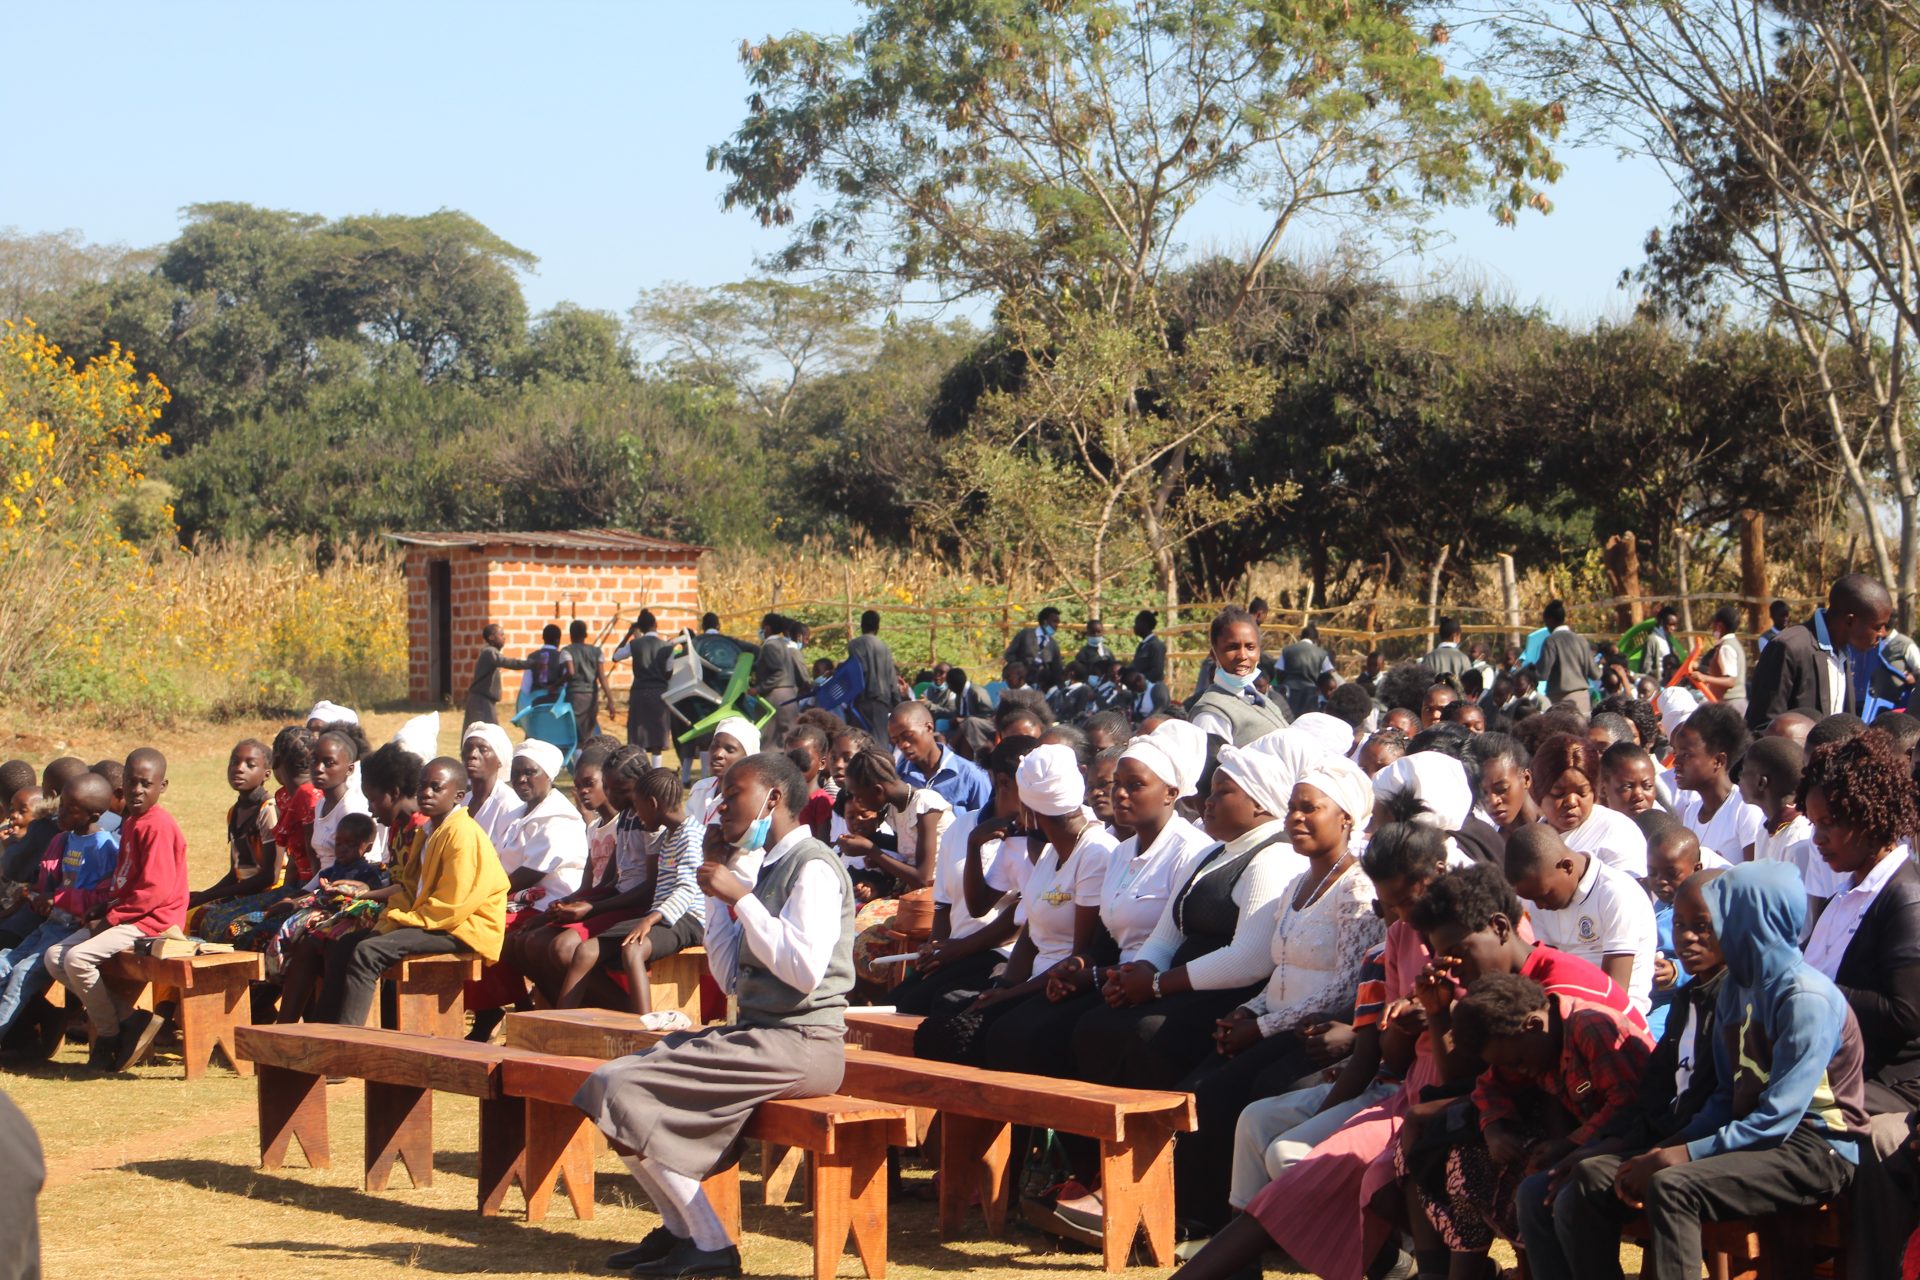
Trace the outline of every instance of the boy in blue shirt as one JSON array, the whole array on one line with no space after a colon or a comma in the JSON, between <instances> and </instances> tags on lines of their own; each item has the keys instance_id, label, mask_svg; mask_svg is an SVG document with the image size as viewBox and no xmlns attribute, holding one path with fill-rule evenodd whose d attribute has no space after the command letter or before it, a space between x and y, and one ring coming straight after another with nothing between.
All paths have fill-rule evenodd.
<instances>
[{"instance_id":1,"label":"boy in blue shirt","mask_svg":"<svg viewBox=\"0 0 1920 1280\"><path fill-rule=\"evenodd\" d=\"M36 1009L53 980L41 959L46 949L72 934L82 922L83 911L68 909L78 906L71 895L94 887L114 873L119 857L119 834L101 829L101 816L110 810L114 799L113 785L97 774L84 773L65 786L58 811L59 834L49 847L47 864L54 874L27 897L28 904L43 922L19 944L0 954L0 1037L4 1037L28 1010Z\"/></svg>"}]
</instances>

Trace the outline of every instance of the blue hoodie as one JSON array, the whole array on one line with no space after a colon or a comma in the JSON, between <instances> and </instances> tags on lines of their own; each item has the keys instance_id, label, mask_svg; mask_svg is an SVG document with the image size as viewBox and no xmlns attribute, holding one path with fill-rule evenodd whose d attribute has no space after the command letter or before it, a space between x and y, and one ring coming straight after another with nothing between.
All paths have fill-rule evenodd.
<instances>
[{"instance_id":1,"label":"blue hoodie","mask_svg":"<svg viewBox=\"0 0 1920 1280\"><path fill-rule=\"evenodd\" d=\"M1833 983L1805 962L1797 946L1806 914L1806 896L1796 868L1771 861L1736 865L1710 881L1702 891L1726 960L1727 976L1718 998L1715 1058L1720 1083L1712 1097L1677 1137L1695 1160L1741 1150L1780 1146L1803 1121L1815 1127L1840 1157L1857 1163L1857 1136L1865 1130L1862 1041L1855 1015Z\"/></svg>"}]
</instances>

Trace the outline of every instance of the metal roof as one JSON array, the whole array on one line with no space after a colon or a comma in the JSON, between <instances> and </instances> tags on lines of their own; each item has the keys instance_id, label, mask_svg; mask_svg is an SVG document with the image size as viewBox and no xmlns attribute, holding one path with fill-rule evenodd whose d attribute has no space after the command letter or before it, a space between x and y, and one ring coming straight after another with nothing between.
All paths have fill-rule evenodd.
<instances>
[{"instance_id":1,"label":"metal roof","mask_svg":"<svg viewBox=\"0 0 1920 1280\"><path fill-rule=\"evenodd\" d=\"M621 529L606 528L550 531L400 532L387 534L395 541L406 545L440 549L478 549L490 546L518 546L573 550L617 551L638 550L690 552L696 555L713 549L706 546L661 539Z\"/></svg>"}]
</instances>

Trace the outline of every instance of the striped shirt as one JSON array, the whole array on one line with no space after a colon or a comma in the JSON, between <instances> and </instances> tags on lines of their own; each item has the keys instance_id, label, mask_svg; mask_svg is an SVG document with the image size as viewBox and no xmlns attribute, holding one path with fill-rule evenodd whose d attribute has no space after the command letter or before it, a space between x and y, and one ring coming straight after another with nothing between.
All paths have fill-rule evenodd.
<instances>
[{"instance_id":1,"label":"striped shirt","mask_svg":"<svg viewBox=\"0 0 1920 1280\"><path fill-rule=\"evenodd\" d=\"M705 829L691 821L682 821L677 827L663 828L649 839L651 852L658 862L652 911L659 913L662 923L671 926L690 913L695 920L705 921L705 899L698 886L696 875L703 855L701 845Z\"/></svg>"}]
</instances>

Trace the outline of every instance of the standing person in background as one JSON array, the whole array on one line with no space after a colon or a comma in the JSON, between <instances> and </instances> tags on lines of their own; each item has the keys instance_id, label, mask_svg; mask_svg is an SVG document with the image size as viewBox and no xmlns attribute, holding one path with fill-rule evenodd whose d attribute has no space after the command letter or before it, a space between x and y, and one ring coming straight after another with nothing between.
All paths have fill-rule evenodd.
<instances>
[{"instance_id":1,"label":"standing person in background","mask_svg":"<svg viewBox=\"0 0 1920 1280\"><path fill-rule=\"evenodd\" d=\"M1872 695L1879 701L1894 707L1904 707L1920 673L1920 645L1896 628L1890 628L1880 647L1880 661L1875 667L1871 682Z\"/></svg>"},{"instance_id":2,"label":"standing person in background","mask_svg":"<svg viewBox=\"0 0 1920 1280\"><path fill-rule=\"evenodd\" d=\"M474 676L466 695L465 723L498 723L497 707L502 696L500 670L524 670L529 664L524 660L504 656L505 632L498 623L487 623L482 632L483 645L476 659Z\"/></svg>"},{"instance_id":3,"label":"standing person in background","mask_svg":"<svg viewBox=\"0 0 1920 1280\"><path fill-rule=\"evenodd\" d=\"M1593 651L1587 639L1567 626L1565 605L1554 599L1543 610L1543 620L1550 633L1545 640L1538 660L1535 665L1537 680L1551 705L1567 705L1584 717L1590 714L1592 702L1590 683L1593 665Z\"/></svg>"},{"instance_id":4,"label":"standing person in background","mask_svg":"<svg viewBox=\"0 0 1920 1280\"><path fill-rule=\"evenodd\" d=\"M1789 624L1790 610L1786 600L1773 600L1769 607L1770 625L1758 638L1757 651L1763 651Z\"/></svg>"},{"instance_id":5,"label":"standing person in background","mask_svg":"<svg viewBox=\"0 0 1920 1280\"><path fill-rule=\"evenodd\" d=\"M1724 702L1736 708L1744 718L1747 704L1746 690L1747 656L1738 636L1738 611L1735 605L1728 604L1718 607L1709 623L1714 640L1713 647L1698 666L1695 677L1696 682L1712 690Z\"/></svg>"},{"instance_id":6,"label":"standing person in background","mask_svg":"<svg viewBox=\"0 0 1920 1280\"><path fill-rule=\"evenodd\" d=\"M1102 664L1113 659L1114 655L1107 643L1104 633L1104 623L1098 618L1088 620L1085 630L1085 640L1074 660L1083 672L1091 674L1097 671Z\"/></svg>"},{"instance_id":7,"label":"standing person in background","mask_svg":"<svg viewBox=\"0 0 1920 1280\"><path fill-rule=\"evenodd\" d=\"M572 676L571 665L566 655L559 647L562 633L557 624L546 624L542 630L542 644L530 653L524 665L529 671L533 689L531 700L533 704L550 704L559 702L566 691Z\"/></svg>"},{"instance_id":8,"label":"standing person in background","mask_svg":"<svg viewBox=\"0 0 1920 1280\"><path fill-rule=\"evenodd\" d=\"M1869 660L1887 630L1894 602L1883 584L1863 574L1849 574L1833 582L1826 607L1816 610L1808 622L1783 628L1764 648L1748 682L1747 724L1755 734L1764 733L1775 718L1793 710L1817 720L1836 713L1861 714L1870 671Z\"/></svg>"},{"instance_id":9,"label":"standing person in background","mask_svg":"<svg viewBox=\"0 0 1920 1280\"><path fill-rule=\"evenodd\" d=\"M1060 619L1060 610L1049 605L1039 612L1035 625L1022 630L1015 635L1003 655L1003 663L1019 662L1025 665L1030 681L1041 690L1050 689L1060 678L1062 666L1059 645L1056 635Z\"/></svg>"},{"instance_id":10,"label":"standing person in background","mask_svg":"<svg viewBox=\"0 0 1920 1280\"><path fill-rule=\"evenodd\" d=\"M1281 651L1279 662L1279 676L1283 694L1292 715L1296 717L1314 709L1319 678L1322 674L1333 670L1331 654L1320 645L1317 625L1309 621L1303 627L1298 639Z\"/></svg>"},{"instance_id":11,"label":"standing person in background","mask_svg":"<svg viewBox=\"0 0 1920 1280\"><path fill-rule=\"evenodd\" d=\"M1164 684L1167 676L1167 652L1164 640L1156 634L1157 616L1153 611L1143 610L1136 616L1134 631L1139 643L1128 665L1144 676L1149 686Z\"/></svg>"},{"instance_id":12,"label":"standing person in background","mask_svg":"<svg viewBox=\"0 0 1920 1280\"><path fill-rule=\"evenodd\" d=\"M1213 619L1209 639L1214 671L1210 683L1185 704L1197 728L1243 748L1267 733L1286 727L1290 719L1278 701L1261 694L1253 687L1259 675L1260 638L1258 629L1249 611L1229 606Z\"/></svg>"},{"instance_id":13,"label":"standing person in background","mask_svg":"<svg viewBox=\"0 0 1920 1280\"><path fill-rule=\"evenodd\" d=\"M860 634L848 642L849 657L859 662L864 677L864 692L854 701L853 708L871 732L884 732L888 714L899 701L899 678L890 649L878 636L882 618L876 610L866 610L860 618Z\"/></svg>"},{"instance_id":14,"label":"standing person in background","mask_svg":"<svg viewBox=\"0 0 1920 1280\"><path fill-rule=\"evenodd\" d=\"M1458 620L1450 617L1441 617L1438 622L1436 647L1422 659L1421 663L1436 681L1450 675L1458 679L1474 666L1472 659L1461 649L1462 628Z\"/></svg>"},{"instance_id":15,"label":"standing person in background","mask_svg":"<svg viewBox=\"0 0 1920 1280\"><path fill-rule=\"evenodd\" d=\"M1674 656L1672 634L1679 624L1679 612L1671 605L1664 605L1657 611L1655 628L1644 639L1638 674L1650 677L1664 685L1669 667L1669 662Z\"/></svg>"},{"instance_id":16,"label":"standing person in background","mask_svg":"<svg viewBox=\"0 0 1920 1280\"><path fill-rule=\"evenodd\" d=\"M578 738L582 741L598 732L597 716L602 694L610 710L614 699L605 672L605 662L600 646L587 643L588 626L584 620L574 619L569 626L569 643L562 652L571 665L567 694L575 716Z\"/></svg>"},{"instance_id":17,"label":"standing person in background","mask_svg":"<svg viewBox=\"0 0 1920 1280\"><path fill-rule=\"evenodd\" d=\"M669 683L672 645L658 635L656 615L643 608L610 661L631 660L632 670L628 714L628 742L645 750L651 767L659 767L671 737L668 707L664 695Z\"/></svg>"}]
</instances>

